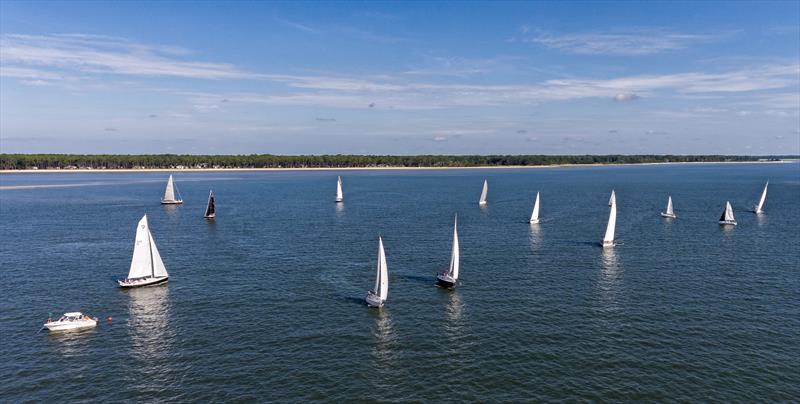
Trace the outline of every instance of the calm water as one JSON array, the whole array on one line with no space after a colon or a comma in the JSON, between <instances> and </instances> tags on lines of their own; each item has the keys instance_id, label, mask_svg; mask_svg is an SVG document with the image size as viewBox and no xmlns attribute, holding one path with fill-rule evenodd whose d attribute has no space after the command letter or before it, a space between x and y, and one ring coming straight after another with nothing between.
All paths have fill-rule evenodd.
<instances>
[{"instance_id":1,"label":"calm water","mask_svg":"<svg viewBox=\"0 0 800 404\"><path fill-rule=\"evenodd\" d=\"M159 204L167 173L0 175L1 185L78 184L72 187L0 190L0 349L0 398L4 401L166 401L436 400L530 401L537 400L658 400L733 401L798 400L800 390L800 165L698 165L512 170L178 173L174 176L186 203L168 208ZM171 278L167 286L125 291L115 287L114 279L127 275L136 223L145 211ZM104 320L93 331L59 336L37 331L48 314L81 309ZM384 237L390 276L389 301L383 310L367 309L362 298L373 283L378 233ZM435 272L448 265L454 213L458 213L462 260L461 285L453 293L434 287ZM617 189L619 245L608 251L598 247L608 215L607 201L611 188ZM731 201L740 226L723 229L716 223L726 199ZM767 179L771 182L764 216L747 213ZM209 187L217 193L217 221L208 223L202 217ZM527 223L536 191L541 191L543 222L534 228ZM489 207L481 210L476 203L484 177L490 181ZM670 222L658 217L671 193L678 219ZM345 204L333 204L337 173L344 177Z\"/></svg>"}]
</instances>

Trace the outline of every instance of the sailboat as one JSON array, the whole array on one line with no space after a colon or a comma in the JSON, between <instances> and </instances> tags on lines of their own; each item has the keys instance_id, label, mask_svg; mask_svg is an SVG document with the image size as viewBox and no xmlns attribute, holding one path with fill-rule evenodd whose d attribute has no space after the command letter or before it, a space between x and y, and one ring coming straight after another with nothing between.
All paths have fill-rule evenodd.
<instances>
[{"instance_id":1,"label":"sailboat","mask_svg":"<svg viewBox=\"0 0 800 404\"><path fill-rule=\"evenodd\" d=\"M454 288L459 277L460 261L460 252L457 229L457 215L454 224L454 228L452 248L450 265L448 270L440 272L437 276L437 284L446 288Z\"/></svg>"},{"instance_id":2,"label":"sailboat","mask_svg":"<svg viewBox=\"0 0 800 404\"><path fill-rule=\"evenodd\" d=\"M176 188L174 184L172 175L170 175L168 180L163 198L161 200L161 204L181 204L183 203L178 191L178 196L176 200Z\"/></svg>"},{"instance_id":3,"label":"sailboat","mask_svg":"<svg viewBox=\"0 0 800 404\"><path fill-rule=\"evenodd\" d=\"M532 213L531 217L529 222L532 224L536 224L539 223L539 209L540 199L539 192L537 192L537 193Z\"/></svg>"},{"instance_id":4,"label":"sailboat","mask_svg":"<svg viewBox=\"0 0 800 404\"><path fill-rule=\"evenodd\" d=\"M204 218L207 219L214 219L215 217L215 197L213 193L213 190L210 190L206 209L204 214Z\"/></svg>"},{"instance_id":5,"label":"sailboat","mask_svg":"<svg viewBox=\"0 0 800 404\"><path fill-rule=\"evenodd\" d=\"M139 222L137 228L134 248L129 273L127 278L122 280L118 280L119 286L125 288L147 286L168 282L168 274L149 229L146 213Z\"/></svg>"},{"instance_id":6,"label":"sailboat","mask_svg":"<svg viewBox=\"0 0 800 404\"><path fill-rule=\"evenodd\" d=\"M726 201L726 205L725 209L720 217L719 222L720 225L738 225L734 217L732 208L729 201Z\"/></svg>"},{"instance_id":7,"label":"sailboat","mask_svg":"<svg viewBox=\"0 0 800 404\"><path fill-rule=\"evenodd\" d=\"M767 193L767 190L769 182L767 181L761 195L759 202L755 207L754 205L754 213L759 214L763 214L765 210L763 210L766 197Z\"/></svg>"},{"instance_id":8,"label":"sailboat","mask_svg":"<svg viewBox=\"0 0 800 404\"><path fill-rule=\"evenodd\" d=\"M616 215L617 211L616 202L615 192L613 189L611 195L609 202L610 209L609 218L606 232L602 242L603 247L614 247L614 240L616 219Z\"/></svg>"},{"instance_id":9,"label":"sailboat","mask_svg":"<svg viewBox=\"0 0 800 404\"><path fill-rule=\"evenodd\" d=\"M341 176L339 176L337 180L337 184L336 197L335 202L340 203L338 202L343 202L343 198L342 183Z\"/></svg>"},{"instance_id":10,"label":"sailboat","mask_svg":"<svg viewBox=\"0 0 800 404\"><path fill-rule=\"evenodd\" d=\"M672 200L670 195L668 199L666 210L665 212L661 212L661 216L667 218L676 218L676 216L674 213Z\"/></svg>"},{"instance_id":11,"label":"sailboat","mask_svg":"<svg viewBox=\"0 0 800 404\"><path fill-rule=\"evenodd\" d=\"M487 203L488 186L488 182L489 181L485 180L483 186L482 192L479 201L479 205L484 207Z\"/></svg>"},{"instance_id":12,"label":"sailboat","mask_svg":"<svg viewBox=\"0 0 800 404\"><path fill-rule=\"evenodd\" d=\"M378 259L375 284L373 289L368 292L365 300L368 306L375 307L382 307L387 299L388 293L388 272L385 254L382 239L379 235Z\"/></svg>"}]
</instances>

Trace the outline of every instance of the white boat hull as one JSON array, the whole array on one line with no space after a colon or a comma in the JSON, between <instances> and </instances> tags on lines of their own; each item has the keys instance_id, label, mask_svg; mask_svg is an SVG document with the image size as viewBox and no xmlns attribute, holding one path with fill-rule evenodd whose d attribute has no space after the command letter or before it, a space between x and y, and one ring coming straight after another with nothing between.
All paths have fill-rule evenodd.
<instances>
[{"instance_id":1,"label":"white boat hull","mask_svg":"<svg viewBox=\"0 0 800 404\"><path fill-rule=\"evenodd\" d=\"M146 278L132 279L128 279L118 280L119 286L123 288L129 288L149 286L161 284L168 282L168 277L148 277Z\"/></svg>"},{"instance_id":2,"label":"white boat hull","mask_svg":"<svg viewBox=\"0 0 800 404\"><path fill-rule=\"evenodd\" d=\"M529 223L532 224L539 224L540 222L540 220L538 219L533 219L535 220L530 220Z\"/></svg>"},{"instance_id":3,"label":"white boat hull","mask_svg":"<svg viewBox=\"0 0 800 404\"><path fill-rule=\"evenodd\" d=\"M661 211L661 216L665 218L672 218L672 219L676 218L676 215L674 214L670 214L662 212Z\"/></svg>"},{"instance_id":4,"label":"white boat hull","mask_svg":"<svg viewBox=\"0 0 800 404\"><path fill-rule=\"evenodd\" d=\"M606 247L612 247L614 246L614 242L612 241L602 241L601 245L605 248Z\"/></svg>"},{"instance_id":5,"label":"white boat hull","mask_svg":"<svg viewBox=\"0 0 800 404\"><path fill-rule=\"evenodd\" d=\"M171 204L181 204L184 202L181 200L163 200L162 198L161 203L162 204L166 205Z\"/></svg>"},{"instance_id":6,"label":"white boat hull","mask_svg":"<svg viewBox=\"0 0 800 404\"><path fill-rule=\"evenodd\" d=\"M215 218L215 214L216 213L204 216L205 219L213 219Z\"/></svg>"},{"instance_id":7,"label":"white boat hull","mask_svg":"<svg viewBox=\"0 0 800 404\"><path fill-rule=\"evenodd\" d=\"M56 321L44 324L44 327L48 329L48 331L53 332L57 332L76 331L88 329L95 328L97 324L97 321L90 319L81 319L83 320L67 321Z\"/></svg>"},{"instance_id":8,"label":"white boat hull","mask_svg":"<svg viewBox=\"0 0 800 404\"><path fill-rule=\"evenodd\" d=\"M381 297L371 291L369 291L365 299L366 302L368 306L373 307L381 307L384 305L385 301L380 298Z\"/></svg>"},{"instance_id":9,"label":"white boat hull","mask_svg":"<svg viewBox=\"0 0 800 404\"><path fill-rule=\"evenodd\" d=\"M737 224L738 223L734 220L723 220L718 223L722 226L728 226L728 225L732 226L736 226Z\"/></svg>"}]
</instances>

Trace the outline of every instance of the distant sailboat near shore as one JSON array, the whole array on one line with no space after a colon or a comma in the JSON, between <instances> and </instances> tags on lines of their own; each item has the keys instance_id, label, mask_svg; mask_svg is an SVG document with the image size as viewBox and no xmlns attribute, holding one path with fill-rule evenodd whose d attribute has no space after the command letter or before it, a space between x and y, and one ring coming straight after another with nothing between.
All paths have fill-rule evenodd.
<instances>
[{"instance_id":1,"label":"distant sailboat near shore","mask_svg":"<svg viewBox=\"0 0 800 404\"><path fill-rule=\"evenodd\" d=\"M602 242L602 247L613 247L614 245L615 228L617 211L616 202L615 192L613 189L611 195L609 202L610 211L609 214L609 218L606 232Z\"/></svg>"},{"instance_id":2,"label":"distant sailboat near shore","mask_svg":"<svg viewBox=\"0 0 800 404\"><path fill-rule=\"evenodd\" d=\"M731 225L735 226L737 223L734 217L733 211L729 201L726 201L726 206L719 220L719 224L723 226L727 225Z\"/></svg>"},{"instance_id":3,"label":"distant sailboat near shore","mask_svg":"<svg viewBox=\"0 0 800 404\"><path fill-rule=\"evenodd\" d=\"M454 222L454 229L450 264L449 268L445 271L440 272L437 276L437 285L447 288L454 288L459 277L460 261L460 251L457 228L457 215Z\"/></svg>"},{"instance_id":4,"label":"distant sailboat near shore","mask_svg":"<svg viewBox=\"0 0 800 404\"><path fill-rule=\"evenodd\" d=\"M163 198L161 200L161 204L182 204L183 202L179 192L177 192L177 188L174 184L172 175L170 175L168 180ZM176 192L178 196L176 197Z\"/></svg>"},{"instance_id":5,"label":"distant sailboat near shore","mask_svg":"<svg viewBox=\"0 0 800 404\"><path fill-rule=\"evenodd\" d=\"M677 217L674 213L672 200L670 195L668 199L666 210L665 212L661 212L661 216L667 218L671 218L673 219Z\"/></svg>"},{"instance_id":6,"label":"distant sailboat near shore","mask_svg":"<svg viewBox=\"0 0 800 404\"><path fill-rule=\"evenodd\" d=\"M388 271L382 238L379 235L378 259L375 284L373 289L368 292L365 299L368 306L375 307L382 307L387 299L388 295Z\"/></svg>"},{"instance_id":7,"label":"distant sailboat near shore","mask_svg":"<svg viewBox=\"0 0 800 404\"><path fill-rule=\"evenodd\" d=\"M488 182L489 181L485 180L483 185L482 192L480 196L479 203L480 206L484 206L487 204L488 188Z\"/></svg>"},{"instance_id":8,"label":"distant sailboat near shore","mask_svg":"<svg viewBox=\"0 0 800 404\"><path fill-rule=\"evenodd\" d=\"M129 288L154 285L164 283L168 281L168 274L165 267L150 231L146 214L145 214L137 225L136 237L134 247L129 273L127 278L122 280L118 280L119 286L125 288Z\"/></svg>"},{"instance_id":9,"label":"distant sailboat near shore","mask_svg":"<svg viewBox=\"0 0 800 404\"><path fill-rule=\"evenodd\" d=\"M538 224L539 222L540 197L539 192L537 192L535 201L531 217L529 222L532 224Z\"/></svg>"},{"instance_id":10,"label":"distant sailboat near shore","mask_svg":"<svg viewBox=\"0 0 800 404\"><path fill-rule=\"evenodd\" d=\"M342 181L341 176L338 176L337 183L336 197L335 202L339 203L343 202L343 198Z\"/></svg>"},{"instance_id":11,"label":"distant sailboat near shore","mask_svg":"<svg viewBox=\"0 0 800 404\"><path fill-rule=\"evenodd\" d=\"M754 213L759 214L763 214L764 212L763 208L764 208L765 199L766 199L769 182L767 181L763 190L758 204L754 206L753 211Z\"/></svg>"},{"instance_id":12,"label":"distant sailboat near shore","mask_svg":"<svg viewBox=\"0 0 800 404\"><path fill-rule=\"evenodd\" d=\"M204 218L207 219L214 219L215 217L215 197L213 191L214 190L210 190L206 209L204 214Z\"/></svg>"}]
</instances>

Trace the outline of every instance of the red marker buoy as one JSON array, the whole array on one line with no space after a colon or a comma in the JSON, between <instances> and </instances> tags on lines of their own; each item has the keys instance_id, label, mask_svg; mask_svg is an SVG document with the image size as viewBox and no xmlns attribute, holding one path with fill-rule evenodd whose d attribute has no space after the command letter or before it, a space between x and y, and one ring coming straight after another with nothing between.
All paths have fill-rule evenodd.
<instances>
[{"instance_id":1,"label":"red marker buoy","mask_svg":"<svg viewBox=\"0 0 800 404\"><path fill-rule=\"evenodd\" d=\"M112 321L112 317L110 316L108 316L107 319L108 322L111 322Z\"/></svg>"}]
</instances>

